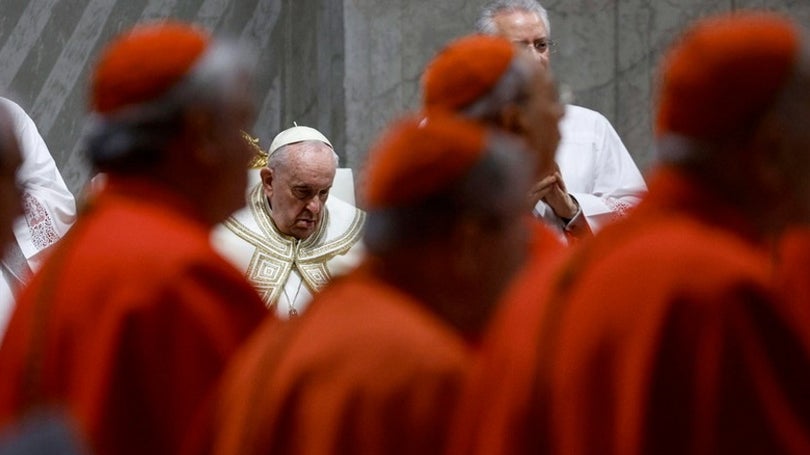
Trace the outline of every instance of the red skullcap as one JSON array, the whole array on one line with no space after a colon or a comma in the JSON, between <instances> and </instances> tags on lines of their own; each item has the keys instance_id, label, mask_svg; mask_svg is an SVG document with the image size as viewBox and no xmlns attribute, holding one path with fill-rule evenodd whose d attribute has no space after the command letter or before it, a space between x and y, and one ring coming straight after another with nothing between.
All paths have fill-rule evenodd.
<instances>
[{"instance_id":1,"label":"red skullcap","mask_svg":"<svg viewBox=\"0 0 810 455\"><path fill-rule=\"evenodd\" d=\"M484 35L470 35L451 42L429 63L423 75L424 109L429 110L440 108L455 112L468 106L493 89L509 66L517 52L514 45L509 41L500 37Z\"/></svg>"},{"instance_id":2,"label":"red skullcap","mask_svg":"<svg viewBox=\"0 0 810 455\"><path fill-rule=\"evenodd\" d=\"M92 81L91 104L94 111L101 113L108 113L127 106L155 100L164 94L186 75L209 45L210 35L194 26L182 23L169 21L136 26L129 31L115 38L104 50L95 70Z\"/></svg>"},{"instance_id":3,"label":"red skullcap","mask_svg":"<svg viewBox=\"0 0 810 455\"><path fill-rule=\"evenodd\" d=\"M461 177L479 161L485 150L486 133L484 127L469 121L444 115L436 115L427 120L417 117L407 118L396 123L387 130L376 146L372 148L366 170L365 201L369 209L403 206L416 203L423 199L440 192L455 180Z\"/></svg>"},{"instance_id":4,"label":"red skullcap","mask_svg":"<svg viewBox=\"0 0 810 455\"><path fill-rule=\"evenodd\" d=\"M799 44L798 30L790 20L770 13L747 12L711 18L700 22L684 35L680 42L671 50L663 66L662 81L656 125L657 135L672 133L703 140L717 139L754 126L758 118L766 112L788 80L797 59Z\"/></svg>"}]
</instances>

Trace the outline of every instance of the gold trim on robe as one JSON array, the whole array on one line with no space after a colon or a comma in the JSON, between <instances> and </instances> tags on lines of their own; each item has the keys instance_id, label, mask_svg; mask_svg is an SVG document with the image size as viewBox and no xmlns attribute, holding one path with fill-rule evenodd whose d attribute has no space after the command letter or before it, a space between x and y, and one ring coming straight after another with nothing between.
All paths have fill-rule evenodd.
<instances>
[{"instance_id":1,"label":"gold trim on robe","mask_svg":"<svg viewBox=\"0 0 810 455\"><path fill-rule=\"evenodd\" d=\"M366 214L362 210L354 209L354 216L347 229L334 238L328 238L327 231L331 216L329 210L325 210L318 228L310 237L300 240L280 232L272 221L270 208L261 184L257 184L250 192L247 207L258 230L239 221L233 216L227 219L223 224L234 234L255 248L246 271L246 276L254 285L268 307L272 306L280 297L291 272L295 268L309 290L313 295L332 279L327 264L330 259L347 253L354 245L360 241Z\"/></svg>"}]
</instances>

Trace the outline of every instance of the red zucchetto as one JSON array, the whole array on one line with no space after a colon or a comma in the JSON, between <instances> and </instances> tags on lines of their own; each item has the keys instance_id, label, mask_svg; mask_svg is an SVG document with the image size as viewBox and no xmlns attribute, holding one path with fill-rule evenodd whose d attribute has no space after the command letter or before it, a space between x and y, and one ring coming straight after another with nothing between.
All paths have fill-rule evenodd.
<instances>
[{"instance_id":1,"label":"red zucchetto","mask_svg":"<svg viewBox=\"0 0 810 455\"><path fill-rule=\"evenodd\" d=\"M771 13L757 12L731 14L702 21L688 31L668 54L662 67L662 80L656 124L656 135L675 134L701 140L717 140L752 128L776 99L792 74L799 53L799 33L789 19Z\"/></svg>"},{"instance_id":2,"label":"red zucchetto","mask_svg":"<svg viewBox=\"0 0 810 455\"><path fill-rule=\"evenodd\" d=\"M103 114L111 113L125 107L158 99L182 79L192 68L210 44L211 38L208 33L192 25L170 21L166 21L137 26L116 38L105 48L93 74L91 92L91 106L94 111Z\"/></svg>"},{"instance_id":3,"label":"red zucchetto","mask_svg":"<svg viewBox=\"0 0 810 455\"><path fill-rule=\"evenodd\" d=\"M446 115L431 115L429 120L419 117L412 117L397 122L390 127L370 153L366 169L364 199L368 209L375 209L405 206L416 203L441 191L478 163L486 150L486 129L475 123Z\"/></svg>"},{"instance_id":4,"label":"red zucchetto","mask_svg":"<svg viewBox=\"0 0 810 455\"><path fill-rule=\"evenodd\" d=\"M517 52L516 48L510 41L500 37L484 35L470 35L453 41L440 51L428 65L423 75L423 105L426 110L441 109L455 112L468 106L493 89L509 67Z\"/></svg>"}]
</instances>

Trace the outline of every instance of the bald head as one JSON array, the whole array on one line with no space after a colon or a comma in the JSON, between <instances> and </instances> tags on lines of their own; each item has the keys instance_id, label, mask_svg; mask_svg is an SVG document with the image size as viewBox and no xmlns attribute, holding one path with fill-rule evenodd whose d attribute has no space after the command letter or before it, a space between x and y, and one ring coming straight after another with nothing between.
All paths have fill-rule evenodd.
<instances>
[{"instance_id":1,"label":"bald head","mask_svg":"<svg viewBox=\"0 0 810 455\"><path fill-rule=\"evenodd\" d=\"M0 248L4 249L6 244L13 238L12 228L14 220L22 213L20 188L17 184L16 174L22 160L10 113L0 104Z\"/></svg>"}]
</instances>

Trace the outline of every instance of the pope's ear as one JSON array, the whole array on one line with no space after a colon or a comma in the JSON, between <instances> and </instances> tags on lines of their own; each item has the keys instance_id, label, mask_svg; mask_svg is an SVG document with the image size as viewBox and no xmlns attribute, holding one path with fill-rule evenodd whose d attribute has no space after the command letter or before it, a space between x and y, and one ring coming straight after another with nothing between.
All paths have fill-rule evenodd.
<instances>
[{"instance_id":1,"label":"pope's ear","mask_svg":"<svg viewBox=\"0 0 810 455\"><path fill-rule=\"evenodd\" d=\"M266 186L272 184L273 176L273 170L268 167L264 167L260 169L259 173L262 184Z\"/></svg>"},{"instance_id":2,"label":"pope's ear","mask_svg":"<svg viewBox=\"0 0 810 455\"><path fill-rule=\"evenodd\" d=\"M274 171L266 166L260 169L259 174L261 182L264 192L267 197L270 197L272 194L274 179Z\"/></svg>"}]
</instances>

